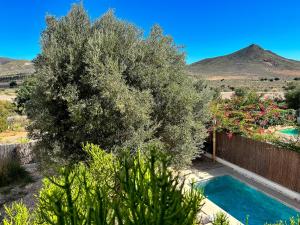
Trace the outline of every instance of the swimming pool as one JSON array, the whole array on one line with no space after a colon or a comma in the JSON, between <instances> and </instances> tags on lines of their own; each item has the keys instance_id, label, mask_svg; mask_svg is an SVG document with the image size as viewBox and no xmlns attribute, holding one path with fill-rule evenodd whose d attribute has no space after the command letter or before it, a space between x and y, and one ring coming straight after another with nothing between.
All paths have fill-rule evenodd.
<instances>
[{"instance_id":1,"label":"swimming pool","mask_svg":"<svg viewBox=\"0 0 300 225\"><path fill-rule=\"evenodd\" d=\"M270 223L274 223L279 220L288 220L292 216L296 216L300 214L299 212L292 208L287 206L275 199L270 197L262 192L257 190L242 182L228 175L224 175L203 181L201 181L197 184L197 188L204 188L204 193L207 197L210 200L223 209L231 215L243 223L245 223L247 215L249 218L249 225L263 225L267 222Z\"/></svg>"},{"instance_id":2,"label":"swimming pool","mask_svg":"<svg viewBox=\"0 0 300 225\"><path fill-rule=\"evenodd\" d=\"M296 128L286 128L288 129L279 130L279 132L287 135L291 135L294 136L299 135L299 130Z\"/></svg>"}]
</instances>

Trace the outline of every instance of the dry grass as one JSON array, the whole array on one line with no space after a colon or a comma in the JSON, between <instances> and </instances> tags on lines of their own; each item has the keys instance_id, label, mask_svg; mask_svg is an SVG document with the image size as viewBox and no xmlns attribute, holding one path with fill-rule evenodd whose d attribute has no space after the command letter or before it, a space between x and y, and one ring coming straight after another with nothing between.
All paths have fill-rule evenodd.
<instances>
[{"instance_id":1,"label":"dry grass","mask_svg":"<svg viewBox=\"0 0 300 225\"><path fill-rule=\"evenodd\" d=\"M8 118L9 122L9 128L5 131L0 133L0 144L22 143L26 143L30 140L27 137L28 132L25 129L28 124L28 119L24 116L12 116Z\"/></svg>"},{"instance_id":2,"label":"dry grass","mask_svg":"<svg viewBox=\"0 0 300 225\"><path fill-rule=\"evenodd\" d=\"M29 141L27 137L27 132L25 131L5 131L1 133L0 134L0 143L3 144L20 143L25 143Z\"/></svg>"},{"instance_id":3,"label":"dry grass","mask_svg":"<svg viewBox=\"0 0 300 225\"><path fill-rule=\"evenodd\" d=\"M8 89L0 89L0 100L6 101L13 102L16 97L16 89L12 88Z\"/></svg>"}]
</instances>

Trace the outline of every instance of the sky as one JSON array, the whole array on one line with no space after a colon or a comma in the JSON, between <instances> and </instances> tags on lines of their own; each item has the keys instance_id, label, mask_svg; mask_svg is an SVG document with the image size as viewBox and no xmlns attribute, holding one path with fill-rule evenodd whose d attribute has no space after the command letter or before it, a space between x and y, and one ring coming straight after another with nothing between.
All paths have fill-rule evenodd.
<instances>
[{"instance_id":1,"label":"sky","mask_svg":"<svg viewBox=\"0 0 300 225\"><path fill-rule=\"evenodd\" d=\"M178 45L184 45L188 64L206 58L227 54L240 49L254 43L285 57L293 59L300 60L300 0L179 0L83 0L83 4L93 21L109 9L114 9L117 17L135 24L143 30L146 36L154 24L159 24L164 29L164 33L172 36ZM21 59L33 59L40 51L40 34L45 28L45 16L49 14L60 17L68 12L72 4L80 2L73 0L0 0L0 56Z\"/></svg>"}]
</instances>

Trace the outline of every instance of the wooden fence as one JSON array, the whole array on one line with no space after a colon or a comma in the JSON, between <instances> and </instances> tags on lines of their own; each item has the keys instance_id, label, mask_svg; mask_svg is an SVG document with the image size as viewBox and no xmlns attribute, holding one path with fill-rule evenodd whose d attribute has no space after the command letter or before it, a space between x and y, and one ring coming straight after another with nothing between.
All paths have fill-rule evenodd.
<instances>
[{"instance_id":1,"label":"wooden fence","mask_svg":"<svg viewBox=\"0 0 300 225\"><path fill-rule=\"evenodd\" d=\"M258 141L236 135L234 135L230 138L224 133L217 133L217 156L243 168L253 172L274 182L300 193L300 153L277 147L274 145Z\"/></svg>"}]
</instances>

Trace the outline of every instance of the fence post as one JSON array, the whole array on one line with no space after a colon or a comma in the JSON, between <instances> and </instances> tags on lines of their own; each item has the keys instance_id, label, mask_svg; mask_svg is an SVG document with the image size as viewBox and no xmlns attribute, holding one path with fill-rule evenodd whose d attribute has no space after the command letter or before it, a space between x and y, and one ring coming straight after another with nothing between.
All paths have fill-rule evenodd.
<instances>
[{"instance_id":1,"label":"fence post","mask_svg":"<svg viewBox=\"0 0 300 225\"><path fill-rule=\"evenodd\" d=\"M215 118L213 120L213 155L212 159L213 157L213 162L216 162L216 126L217 122Z\"/></svg>"}]
</instances>

